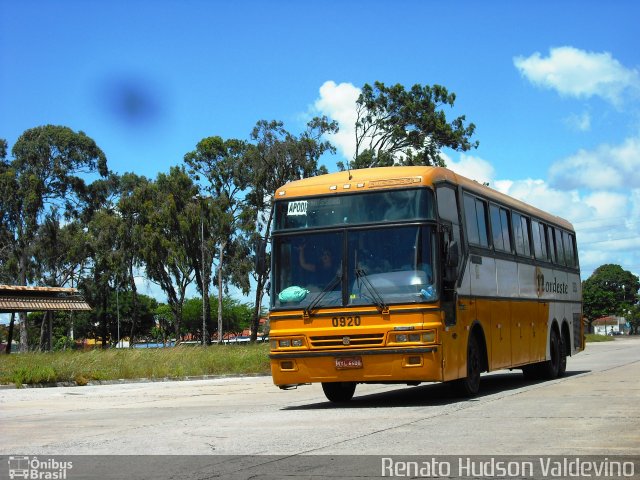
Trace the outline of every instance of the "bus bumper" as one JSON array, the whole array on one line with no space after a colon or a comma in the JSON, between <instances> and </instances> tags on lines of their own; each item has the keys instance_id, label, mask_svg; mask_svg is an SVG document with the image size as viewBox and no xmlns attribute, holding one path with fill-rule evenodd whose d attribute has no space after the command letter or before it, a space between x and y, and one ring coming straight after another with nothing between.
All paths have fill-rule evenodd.
<instances>
[{"instance_id":1,"label":"bus bumper","mask_svg":"<svg viewBox=\"0 0 640 480\"><path fill-rule=\"evenodd\" d=\"M319 382L343 382L376 383L391 382L396 383L438 381L443 381L442 362L438 344L429 347L335 351L314 351L270 353L271 371L274 384L282 387Z\"/></svg>"}]
</instances>

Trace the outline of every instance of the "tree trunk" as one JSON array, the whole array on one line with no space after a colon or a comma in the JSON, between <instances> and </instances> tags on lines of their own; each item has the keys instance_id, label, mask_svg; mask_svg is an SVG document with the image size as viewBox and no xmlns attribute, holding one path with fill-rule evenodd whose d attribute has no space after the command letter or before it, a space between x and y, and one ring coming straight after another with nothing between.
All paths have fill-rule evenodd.
<instances>
[{"instance_id":1,"label":"tree trunk","mask_svg":"<svg viewBox=\"0 0 640 480\"><path fill-rule=\"evenodd\" d=\"M20 324L20 343L19 352L27 352L28 350L27 316L27 312L19 312ZM22 245L19 266L19 285L27 286L27 261L26 248Z\"/></svg>"},{"instance_id":2,"label":"tree trunk","mask_svg":"<svg viewBox=\"0 0 640 480\"><path fill-rule=\"evenodd\" d=\"M270 267L266 269L266 273L258 275L255 302L252 323L250 342L254 343L257 339L257 335L260 323L261 304L264 293L264 288L268 281L270 274ZM266 258L266 242L269 237L274 214L275 209L271 207L268 219L266 223L266 229L264 233L264 240L258 241L258 247L261 251L255 253L260 255Z\"/></svg>"},{"instance_id":3,"label":"tree trunk","mask_svg":"<svg viewBox=\"0 0 640 480\"><path fill-rule=\"evenodd\" d=\"M27 323L27 312L19 312L20 326L20 344L19 351L23 353L28 351Z\"/></svg>"},{"instance_id":4,"label":"tree trunk","mask_svg":"<svg viewBox=\"0 0 640 480\"><path fill-rule=\"evenodd\" d=\"M130 334L130 338L129 343L131 348L135 343L135 333L137 325L138 317L138 309L137 288L135 284L135 278L133 272L132 265L129 265L129 272L130 286L132 294L132 309L131 318L132 322Z\"/></svg>"},{"instance_id":5,"label":"tree trunk","mask_svg":"<svg viewBox=\"0 0 640 480\"><path fill-rule=\"evenodd\" d=\"M264 284L266 283L266 275L259 275L257 281L255 300L252 322L251 327L251 333L250 342L253 343L257 341L257 335L260 323L261 304L263 295Z\"/></svg>"},{"instance_id":6,"label":"tree trunk","mask_svg":"<svg viewBox=\"0 0 640 480\"><path fill-rule=\"evenodd\" d=\"M226 245L226 242L222 242L219 248L219 254L218 277L218 340L218 344L223 344L223 322L222 311L223 289L223 261L224 249Z\"/></svg>"},{"instance_id":7,"label":"tree trunk","mask_svg":"<svg viewBox=\"0 0 640 480\"><path fill-rule=\"evenodd\" d=\"M46 340L47 334L48 316L49 312L44 312L41 322L40 336L39 341L39 350L42 352L47 350Z\"/></svg>"},{"instance_id":8,"label":"tree trunk","mask_svg":"<svg viewBox=\"0 0 640 480\"><path fill-rule=\"evenodd\" d=\"M102 341L102 346L101 344L102 349L108 349L108 335L107 320L108 298L104 288L102 295L102 304L100 314L101 335Z\"/></svg>"},{"instance_id":9,"label":"tree trunk","mask_svg":"<svg viewBox=\"0 0 640 480\"><path fill-rule=\"evenodd\" d=\"M201 218L201 286L203 307L202 316L202 335L203 345L211 345L211 337L209 327L211 323L211 318L209 292L211 261L209 261L209 257L206 253L204 235L204 221L202 215Z\"/></svg>"},{"instance_id":10,"label":"tree trunk","mask_svg":"<svg viewBox=\"0 0 640 480\"><path fill-rule=\"evenodd\" d=\"M205 328L203 334L205 337L205 341L206 345L211 345L211 336L209 328L211 325L211 313L209 293L209 289L211 266L211 261L205 264L207 265L203 265L203 302L204 324ZM205 256L203 253L203 261Z\"/></svg>"},{"instance_id":11,"label":"tree trunk","mask_svg":"<svg viewBox=\"0 0 640 480\"><path fill-rule=\"evenodd\" d=\"M10 321L8 329L8 340L7 345L5 351L6 354L10 354L11 352L13 336L14 327L15 319L15 312L12 312Z\"/></svg>"}]
</instances>

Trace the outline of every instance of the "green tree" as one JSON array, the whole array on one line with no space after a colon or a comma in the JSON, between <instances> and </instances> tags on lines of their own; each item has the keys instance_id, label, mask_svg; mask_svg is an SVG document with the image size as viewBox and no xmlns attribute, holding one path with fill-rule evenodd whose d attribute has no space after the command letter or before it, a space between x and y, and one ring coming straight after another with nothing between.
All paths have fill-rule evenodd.
<instances>
[{"instance_id":1,"label":"green tree","mask_svg":"<svg viewBox=\"0 0 640 480\"><path fill-rule=\"evenodd\" d=\"M467 118L463 115L449 122L442 107L453 107L457 96L440 85L429 86L416 84L408 91L400 84L388 87L383 82L375 82L373 86L365 84L356 103L357 115L356 126L356 147L355 158L350 164L350 168L361 168L399 164L406 165L431 165L444 166L444 162L440 154L442 148L449 148L460 151L467 151L472 148L476 148L480 143L469 140L476 129L473 123L465 124ZM339 162L339 167L344 170L345 166Z\"/></svg>"},{"instance_id":2,"label":"green tree","mask_svg":"<svg viewBox=\"0 0 640 480\"><path fill-rule=\"evenodd\" d=\"M117 227L114 265L116 277L115 281L117 289L123 284L131 294L131 318L129 334L130 346L134 344L138 326L141 319L141 313L139 309L137 287L135 280L136 273L143 265L142 247L145 243L143 227L140 220L144 218L144 206L149 205L151 198L151 190L149 186L149 180L145 177L130 173L126 173L119 178L118 187L119 198L116 206L117 214Z\"/></svg>"},{"instance_id":3,"label":"green tree","mask_svg":"<svg viewBox=\"0 0 640 480\"><path fill-rule=\"evenodd\" d=\"M167 296L167 301L173 313L176 340L181 334L182 312L187 286L194 280L194 257L199 251L199 237L196 233L199 226L199 218L193 200L198 190L196 186L183 168L172 167L169 174L159 173L156 181L140 187L139 193L141 212L138 220L139 238L144 240L140 247L140 253L149 279L158 284Z\"/></svg>"},{"instance_id":4,"label":"green tree","mask_svg":"<svg viewBox=\"0 0 640 480\"><path fill-rule=\"evenodd\" d=\"M640 285L640 279L630 272L625 270L620 266L613 264L606 264L597 268L589 278L583 282L583 312L588 321L589 331L592 331L592 322L598 318L611 315L624 316L637 301L637 296Z\"/></svg>"},{"instance_id":5,"label":"green tree","mask_svg":"<svg viewBox=\"0 0 640 480\"><path fill-rule=\"evenodd\" d=\"M107 348L109 344L108 312L109 296L113 286L117 281L119 264L116 258L117 254L117 237L120 220L112 208L106 207L96 212L87 226L87 253L90 258L90 267L89 274L83 275L79 283L79 287L88 303L92 306L93 310L88 314L92 319L91 323L97 325L98 329L84 334L97 339L99 336L102 340L102 347Z\"/></svg>"},{"instance_id":6,"label":"green tree","mask_svg":"<svg viewBox=\"0 0 640 480\"><path fill-rule=\"evenodd\" d=\"M17 276L17 264L12 254L13 252L12 242L14 237L10 227L10 222L12 218L12 211L14 200L14 193L13 188L15 179L15 175L9 163L6 158L7 154L8 145L5 139L0 139L0 284L11 284ZM10 354L11 350L11 341L14 337L15 313L12 313L7 331L8 342L4 353Z\"/></svg>"},{"instance_id":7,"label":"green tree","mask_svg":"<svg viewBox=\"0 0 640 480\"><path fill-rule=\"evenodd\" d=\"M109 295L109 299L107 313L110 344L115 347L118 338L123 338L127 336L125 332L136 331L136 338L129 337L131 349L139 337L148 340L157 338L151 333L156 324L156 319L155 314L158 307L158 302L154 299L146 295L131 291L122 291L118 292L111 290ZM120 320L120 337L118 337L118 317ZM137 323L135 329L133 327L133 322Z\"/></svg>"},{"instance_id":8,"label":"green tree","mask_svg":"<svg viewBox=\"0 0 640 480\"><path fill-rule=\"evenodd\" d=\"M223 330L238 335L250 326L252 317L253 307L236 299L229 296L224 296L221 307L223 322ZM201 336L202 332L201 311L202 312L202 298L191 298L184 301L183 316L183 324L185 331L195 336L196 338ZM218 311L218 298L212 296L209 301L212 311ZM214 324L214 332L217 332L217 328Z\"/></svg>"},{"instance_id":9,"label":"green tree","mask_svg":"<svg viewBox=\"0 0 640 480\"><path fill-rule=\"evenodd\" d=\"M196 146L195 150L186 154L184 160L189 169L190 174L196 182L202 182L203 189L210 195L208 202L208 235L215 242L217 254L218 318L218 344L223 340L223 323L222 300L226 285L230 282L242 289L245 293L249 291L248 273L250 269L246 249L238 233L242 228L244 220L244 197L250 181L250 173L246 155L248 147L246 142L234 139L224 140L218 136L203 138ZM209 299L207 290L212 254L212 248L201 268L204 279L199 282L203 299ZM205 315L209 310L205 305Z\"/></svg>"},{"instance_id":10,"label":"green tree","mask_svg":"<svg viewBox=\"0 0 640 480\"><path fill-rule=\"evenodd\" d=\"M17 267L17 273L14 284L26 285L31 276L34 244L38 230L44 218L53 207L57 207L62 217L66 219L79 215L81 211L89 206L89 201L95 206L94 190L85 182L85 178L96 173L103 177L107 175L107 164L105 155L91 138L82 132L75 132L67 127L47 125L26 130L18 139L12 149L13 161L3 167L3 190L8 188L12 193L11 200L2 206L7 209L4 215L7 227L10 231L12 250L11 255ZM21 315L20 340L21 350L27 350L26 315Z\"/></svg>"},{"instance_id":11,"label":"green tree","mask_svg":"<svg viewBox=\"0 0 640 480\"><path fill-rule=\"evenodd\" d=\"M251 328L251 340L256 341L261 313L262 300L269 275L269 264L267 251L260 252L265 246L270 234L273 211L272 207L276 190L287 182L326 173L327 168L319 164L321 156L326 153L335 153L335 148L328 142L322 139L325 134L338 132L337 123L328 121L327 117L316 117L309 122L305 131L298 136L292 134L285 129L283 122L262 120L257 123L251 134L251 139L254 143L248 152L251 189L247 196L246 213L249 238L249 242L253 249L254 257L259 254L264 254L266 259L266 270L252 273L256 284L256 293Z\"/></svg>"},{"instance_id":12,"label":"green tree","mask_svg":"<svg viewBox=\"0 0 640 480\"><path fill-rule=\"evenodd\" d=\"M77 280L87 261L87 235L79 221L75 220L63 225L55 206L46 216L38 231L34 245L33 254L37 262L34 262L34 277L38 284L53 287L63 285L77 285ZM50 312L43 316L40 334L40 350L51 350L53 346L52 339L53 331L52 324L54 315ZM72 327L70 323L68 332L64 332L64 336L71 336Z\"/></svg>"},{"instance_id":13,"label":"green tree","mask_svg":"<svg viewBox=\"0 0 640 480\"><path fill-rule=\"evenodd\" d=\"M174 316L172 310L170 306L165 304L159 304L156 308L154 312L154 316L156 323L158 327L162 333L163 341L165 342L170 339L174 332Z\"/></svg>"},{"instance_id":14,"label":"green tree","mask_svg":"<svg viewBox=\"0 0 640 480\"><path fill-rule=\"evenodd\" d=\"M625 316L630 325L630 335L638 335L640 328L640 304L635 304L626 312Z\"/></svg>"},{"instance_id":15,"label":"green tree","mask_svg":"<svg viewBox=\"0 0 640 480\"><path fill-rule=\"evenodd\" d=\"M11 232L9 228L9 222L11 218L11 205L13 194L12 187L14 176L10 164L6 161L7 149L7 143L5 139L0 138L0 283L9 283L6 279L15 276L11 272L9 265L11 257Z\"/></svg>"}]
</instances>

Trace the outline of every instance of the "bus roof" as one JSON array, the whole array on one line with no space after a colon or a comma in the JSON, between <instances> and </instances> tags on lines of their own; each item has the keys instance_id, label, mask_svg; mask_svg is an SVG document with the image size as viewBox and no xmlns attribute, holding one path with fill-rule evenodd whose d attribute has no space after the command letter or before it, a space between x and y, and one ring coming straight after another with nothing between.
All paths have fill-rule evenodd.
<instances>
[{"instance_id":1,"label":"bus roof","mask_svg":"<svg viewBox=\"0 0 640 480\"><path fill-rule=\"evenodd\" d=\"M424 186L432 187L436 184L444 182L462 186L466 190L529 215L573 231L573 227L570 222L560 217L550 214L514 198L497 191L474 180L469 179L446 168L440 167L418 166L396 166L361 169L339 172L302 179L285 184L276 191L276 200L280 199L324 195L359 193L366 191Z\"/></svg>"}]
</instances>

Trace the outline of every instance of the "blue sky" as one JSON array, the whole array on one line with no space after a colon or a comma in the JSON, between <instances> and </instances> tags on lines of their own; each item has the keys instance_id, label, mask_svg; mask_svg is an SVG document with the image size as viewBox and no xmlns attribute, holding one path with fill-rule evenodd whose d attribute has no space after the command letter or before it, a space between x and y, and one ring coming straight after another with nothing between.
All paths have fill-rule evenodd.
<instances>
[{"instance_id":1,"label":"blue sky","mask_svg":"<svg viewBox=\"0 0 640 480\"><path fill-rule=\"evenodd\" d=\"M640 16L640 3L631 0L587 1L274 1L61 1L0 1L0 138L7 138L10 148L25 129L44 124L62 124L89 134L106 153L111 170L121 173L131 171L151 177L179 163L201 138L212 135L246 139L258 119L283 120L287 129L298 134L312 115L326 114L340 122L342 133L333 139L339 154L324 159L330 171L353 150L350 124L359 86L379 80L389 84L441 84L457 94L455 107L446 112L452 117L463 114L475 124L480 147L465 154L447 151L448 164L458 171L576 223L584 279L602 263L616 263L640 275L640 48L637 21Z\"/></svg>"}]
</instances>

